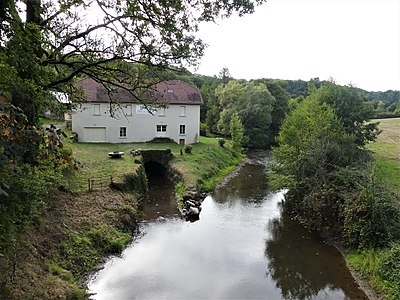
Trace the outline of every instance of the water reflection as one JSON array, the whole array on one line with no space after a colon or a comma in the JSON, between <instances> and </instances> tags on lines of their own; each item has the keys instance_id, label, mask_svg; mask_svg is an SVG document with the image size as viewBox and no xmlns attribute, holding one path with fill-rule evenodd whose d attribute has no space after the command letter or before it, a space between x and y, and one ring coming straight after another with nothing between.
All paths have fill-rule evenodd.
<instances>
[{"instance_id":1,"label":"water reflection","mask_svg":"<svg viewBox=\"0 0 400 300\"><path fill-rule=\"evenodd\" d=\"M165 176L153 176L148 177L149 182L148 183L149 189L147 194L142 201L141 205L139 207L140 211L144 214L146 221L152 221L158 218L163 217L179 217L179 212L177 206L177 202L175 196L175 187L174 183Z\"/></svg>"},{"instance_id":2,"label":"water reflection","mask_svg":"<svg viewBox=\"0 0 400 300\"><path fill-rule=\"evenodd\" d=\"M292 220L289 215L283 213L280 218L269 221L268 226L270 237L266 242L265 254L268 267L267 276L271 278L275 283L277 288L281 289L281 294L284 299L368 299L363 291L355 287L354 279L346 268L345 263L340 253L334 248L320 241L317 236L307 231L298 224L298 222Z\"/></svg>"}]
</instances>

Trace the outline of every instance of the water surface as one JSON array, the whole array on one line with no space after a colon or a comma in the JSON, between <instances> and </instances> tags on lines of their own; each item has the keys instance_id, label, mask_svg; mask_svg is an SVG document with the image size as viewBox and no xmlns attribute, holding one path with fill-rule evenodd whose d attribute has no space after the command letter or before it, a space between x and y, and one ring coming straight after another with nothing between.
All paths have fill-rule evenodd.
<instances>
[{"instance_id":1,"label":"water surface","mask_svg":"<svg viewBox=\"0 0 400 300\"><path fill-rule=\"evenodd\" d=\"M145 200L143 209L148 215L148 221L142 227L143 235L139 238L118 257L110 259L105 266L89 283L89 292L94 293L92 299L367 299L364 293L358 288L338 251L322 242L316 237L306 231L297 223L281 212L280 203L283 198L283 193L269 193L264 171L265 154L258 153L254 157L253 162L246 165L222 187L205 199L199 221L192 223L184 221L177 217L174 203L170 197L174 190L159 185L149 199ZM160 222L160 216L166 217Z\"/></svg>"}]
</instances>

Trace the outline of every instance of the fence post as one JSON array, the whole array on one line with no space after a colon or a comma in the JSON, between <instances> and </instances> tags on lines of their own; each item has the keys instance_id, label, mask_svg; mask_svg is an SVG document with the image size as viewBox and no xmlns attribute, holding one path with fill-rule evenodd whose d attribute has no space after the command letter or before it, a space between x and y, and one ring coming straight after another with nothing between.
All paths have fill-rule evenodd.
<instances>
[{"instance_id":1,"label":"fence post","mask_svg":"<svg viewBox=\"0 0 400 300\"><path fill-rule=\"evenodd\" d=\"M88 191L91 192L91 180L92 179L88 178Z\"/></svg>"}]
</instances>

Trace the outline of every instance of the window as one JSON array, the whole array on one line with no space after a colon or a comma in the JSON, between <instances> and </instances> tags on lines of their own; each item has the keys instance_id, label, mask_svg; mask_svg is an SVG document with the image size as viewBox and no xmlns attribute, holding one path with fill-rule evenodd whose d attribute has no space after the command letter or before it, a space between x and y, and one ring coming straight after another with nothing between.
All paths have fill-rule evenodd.
<instances>
[{"instance_id":1,"label":"window","mask_svg":"<svg viewBox=\"0 0 400 300\"><path fill-rule=\"evenodd\" d=\"M132 106L131 104L127 104L125 107L125 115L130 116L132 116L133 110L132 111Z\"/></svg>"},{"instance_id":2,"label":"window","mask_svg":"<svg viewBox=\"0 0 400 300\"><path fill-rule=\"evenodd\" d=\"M165 115L165 108L160 108L159 111L159 115L160 117L164 117Z\"/></svg>"},{"instance_id":3,"label":"window","mask_svg":"<svg viewBox=\"0 0 400 300\"><path fill-rule=\"evenodd\" d=\"M186 116L186 106L180 106L180 116Z\"/></svg>"},{"instance_id":4,"label":"window","mask_svg":"<svg viewBox=\"0 0 400 300\"><path fill-rule=\"evenodd\" d=\"M93 104L93 115L97 115L96 116L100 115L100 104Z\"/></svg>"},{"instance_id":5,"label":"window","mask_svg":"<svg viewBox=\"0 0 400 300\"><path fill-rule=\"evenodd\" d=\"M122 138L126 138L127 134L127 132L126 127L120 127L119 132L119 137Z\"/></svg>"},{"instance_id":6,"label":"window","mask_svg":"<svg viewBox=\"0 0 400 300\"><path fill-rule=\"evenodd\" d=\"M173 94L174 92L172 88L168 88L167 90L168 94Z\"/></svg>"},{"instance_id":7,"label":"window","mask_svg":"<svg viewBox=\"0 0 400 300\"><path fill-rule=\"evenodd\" d=\"M180 125L179 130L179 134L181 135L185 135L186 133L186 126L184 125Z\"/></svg>"},{"instance_id":8,"label":"window","mask_svg":"<svg viewBox=\"0 0 400 300\"><path fill-rule=\"evenodd\" d=\"M167 125L156 125L157 132L166 132Z\"/></svg>"}]
</instances>

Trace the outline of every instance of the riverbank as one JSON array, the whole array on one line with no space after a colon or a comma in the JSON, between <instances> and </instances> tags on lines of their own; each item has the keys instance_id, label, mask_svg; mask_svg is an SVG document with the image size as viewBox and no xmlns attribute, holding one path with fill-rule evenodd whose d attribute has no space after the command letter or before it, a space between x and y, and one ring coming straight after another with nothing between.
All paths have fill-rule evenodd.
<instances>
[{"instance_id":1,"label":"riverbank","mask_svg":"<svg viewBox=\"0 0 400 300\"><path fill-rule=\"evenodd\" d=\"M142 165L130 155L130 149L171 149L174 157L170 163L171 167L181 174L185 187L189 189L209 190L216 186L221 180L239 164L243 157L232 152L228 142L221 148L217 139L201 138L200 144L191 145L191 153L185 152L179 144L71 144L75 156L83 166L77 173L66 176L60 184L60 188L46 199L46 209L40 221L24 236L18 239L16 251L7 257L0 257L1 280L0 285L0 299L87 299L84 283L85 275L90 271L96 269L106 256L118 254L134 237L137 223L141 216L137 209L137 204L143 190L116 190L109 187L111 181L119 187L134 174L137 182L141 182ZM107 154L113 151L121 151L125 153L122 159L110 159Z\"/></svg>"},{"instance_id":2,"label":"riverbank","mask_svg":"<svg viewBox=\"0 0 400 300\"><path fill-rule=\"evenodd\" d=\"M376 292L372 299L399 299L400 295L400 243L392 243L391 247L380 249L364 249L361 251L347 251L345 254L346 260L351 270L355 273L355 277L367 283ZM369 144L368 148L373 151L375 162L375 168L378 179L388 186L397 197L400 202L400 118L389 119L373 120L380 122L379 127L382 131L376 142Z\"/></svg>"}]
</instances>

